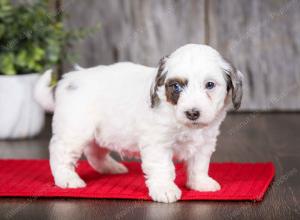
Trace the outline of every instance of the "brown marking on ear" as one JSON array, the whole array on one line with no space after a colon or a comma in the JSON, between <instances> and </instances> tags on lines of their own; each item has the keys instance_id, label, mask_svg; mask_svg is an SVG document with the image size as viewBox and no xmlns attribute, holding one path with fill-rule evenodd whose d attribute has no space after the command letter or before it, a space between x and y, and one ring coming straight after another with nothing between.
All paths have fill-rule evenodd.
<instances>
[{"instance_id":1,"label":"brown marking on ear","mask_svg":"<svg viewBox=\"0 0 300 220\"><path fill-rule=\"evenodd\" d=\"M163 86L165 81L167 71L166 73L165 68L165 64L168 57L169 56L164 56L164 57L160 59L158 69L157 74L155 78L154 82L151 87L150 93L151 103L151 108L153 108L159 104L160 100L157 93L158 89L158 87Z\"/></svg>"},{"instance_id":2,"label":"brown marking on ear","mask_svg":"<svg viewBox=\"0 0 300 220\"><path fill-rule=\"evenodd\" d=\"M242 75L231 63L226 60L226 62L230 65L230 69L228 70L224 70L225 72L225 76L227 83L227 92L229 92L231 91L232 98L232 102L235 110L239 109L239 106L240 108L243 93L242 88Z\"/></svg>"},{"instance_id":3,"label":"brown marking on ear","mask_svg":"<svg viewBox=\"0 0 300 220\"><path fill-rule=\"evenodd\" d=\"M183 88L187 86L188 82L188 80L183 78L175 77L177 78L172 78L168 79L165 85L165 90L166 100L170 103L174 105L176 105L180 96L180 93L175 92L174 86L177 82Z\"/></svg>"}]
</instances>

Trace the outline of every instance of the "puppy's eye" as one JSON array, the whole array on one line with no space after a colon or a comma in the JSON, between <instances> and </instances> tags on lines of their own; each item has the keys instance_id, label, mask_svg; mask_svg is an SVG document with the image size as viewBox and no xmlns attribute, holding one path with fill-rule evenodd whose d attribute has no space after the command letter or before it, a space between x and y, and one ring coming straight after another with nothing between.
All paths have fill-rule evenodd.
<instances>
[{"instance_id":1,"label":"puppy's eye","mask_svg":"<svg viewBox=\"0 0 300 220\"><path fill-rule=\"evenodd\" d=\"M213 82L207 82L205 86L205 88L210 90L214 88L215 87L215 83Z\"/></svg>"},{"instance_id":2,"label":"puppy's eye","mask_svg":"<svg viewBox=\"0 0 300 220\"><path fill-rule=\"evenodd\" d=\"M181 84L176 83L172 85L175 93L179 93L184 89L179 85Z\"/></svg>"}]
</instances>

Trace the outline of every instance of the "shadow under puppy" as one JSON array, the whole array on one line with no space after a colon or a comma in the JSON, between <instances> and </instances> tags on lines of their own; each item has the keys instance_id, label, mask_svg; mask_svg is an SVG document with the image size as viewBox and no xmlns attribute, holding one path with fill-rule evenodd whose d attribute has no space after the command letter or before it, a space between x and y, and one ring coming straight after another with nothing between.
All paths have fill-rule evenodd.
<instances>
[{"instance_id":1,"label":"shadow under puppy","mask_svg":"<svg viewBox=\"0 0 300 220\"><path fill-rule=\"evenodd\" d=\"M242 97L242 75L214 49L205 45L189 44L179 48L169 56L164 57L160 60L158 68L152 68L128 62L124 62L106 66L99 66L67 73L57 85L54 96L50 87L51 71L47 71L39 80L36 86L35 95L39 103L48 111L54 111L53 122L53 135L50 142L50 166L56 185L63 188L71 188L86 187L85 183L75 171L76 162L84 152L92 168L101 173L126 173L128 169L109 155L109 151L116 151L120 153L140 153L143 168L150 197L155 201L168 203L177 201L181 196L181 192L174 182L175 176L173 157L186 162L188 175L187 187L200 191L218 191L221 186L207 174L211 156L215 149L220 124L224 119L232 101L234 108L238 110Z\"/></svg>"}]
</instances>

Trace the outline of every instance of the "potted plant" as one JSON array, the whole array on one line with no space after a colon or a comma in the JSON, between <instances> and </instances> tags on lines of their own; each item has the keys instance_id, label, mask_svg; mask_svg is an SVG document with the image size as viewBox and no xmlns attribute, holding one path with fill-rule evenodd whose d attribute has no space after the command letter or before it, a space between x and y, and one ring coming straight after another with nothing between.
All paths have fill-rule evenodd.
<instances>
[{"instance_id":1,"label":"potted plant","mask_svg":"<svg viewBox=\"0 0 300 220\"><path fill-rule=\"evenodd\" d=\"M33 91L34 85L40 73L47 69L61 64L63 57L66 57L64 49L82 37L84 32L83 30L73 31L65 31L61 22L62 14L48 11L48 2L43 0L30 4L22 4L14 5L8 0L0 0L0 139L22 138L31 137L39 133L43 127L44 121L44 112L36 102L33 97Z\"/></svg>"}]
</instances>

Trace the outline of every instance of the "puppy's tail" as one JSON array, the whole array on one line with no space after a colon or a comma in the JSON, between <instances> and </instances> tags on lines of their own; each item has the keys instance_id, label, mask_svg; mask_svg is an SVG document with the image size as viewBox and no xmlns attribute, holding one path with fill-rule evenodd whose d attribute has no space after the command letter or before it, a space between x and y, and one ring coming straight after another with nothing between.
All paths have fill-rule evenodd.
<instances>
[{"instance_id":1,"label":"puppy's tail","mask_svg":"<svg viewBox=\"0 0 300 220\"><path fill-rule=\"evenodd\" d=\"M53 112L54 110L55 103L54 101L53 86L50 85L52 76L52 70L50 69L51 70L47 70L38 80L35 86L34 93L34 97L37 102L47 111L49 112Z\"/></svg>"}]
</instances>

